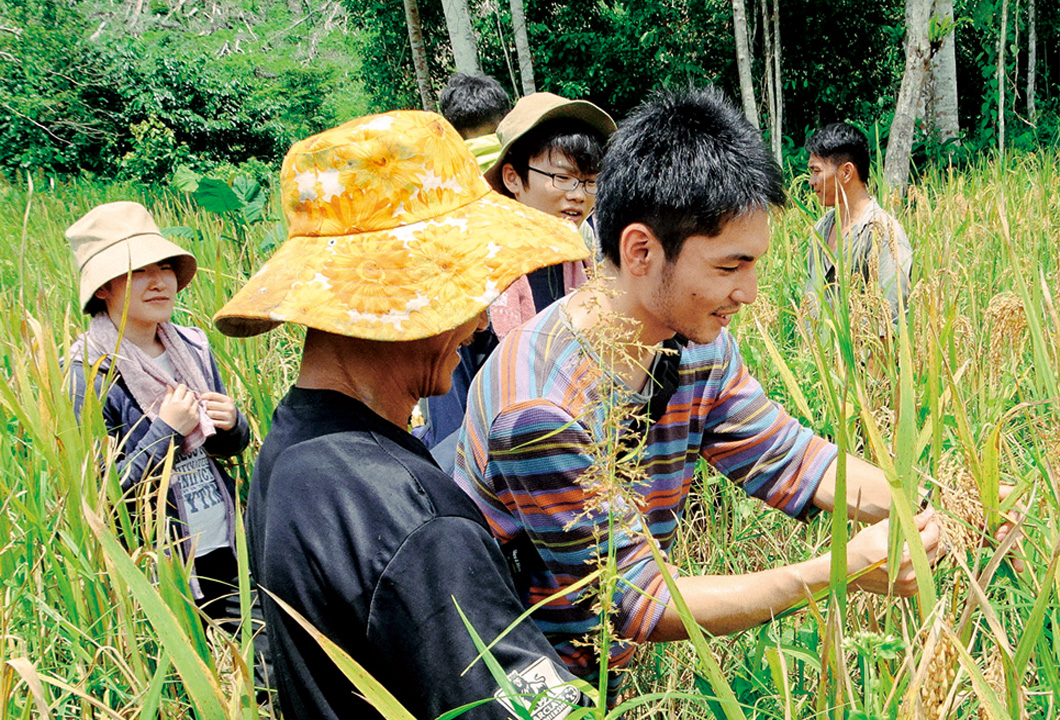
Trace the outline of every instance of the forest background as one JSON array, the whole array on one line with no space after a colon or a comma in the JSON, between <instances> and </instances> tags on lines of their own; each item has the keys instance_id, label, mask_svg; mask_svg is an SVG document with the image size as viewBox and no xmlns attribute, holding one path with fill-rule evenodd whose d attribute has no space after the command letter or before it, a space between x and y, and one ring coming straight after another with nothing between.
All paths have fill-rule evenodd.
<instances>
[{"instance_id":1,"label":"forest background","mask_svg":"<svg viewBox=\"0 0 1060 720\"><path fill-rule=\"evenodd\" d=\"M903 42L921 39L934 57L912 146L912 162L965 162L984 149L997 149L1002 132L1006 147L1025 150L1057 142L1060 121L1060 3L1037 0L879 0L672 0L617 2L403 0L0 0L0 169L11 178L31 171L50 176L84 173L150 182L167 181L179 166L204 173L217 166L245 165L264 180L293 141L363 113L431 105L453 69L479 68L499 79L514 96L535 88L593 101L620 119L654 88L714 82L736 99L748 90L756 100L751 110L790 167L803 168L802 143L810 130L832 120L850 120L862 126L880 147L886 147L907 66ZM420 89L407 19L417 17ZM468 38L453 20L455 7L463 10ZM955 108L938 110L930 101L947 97ZM519 53L523 28L529 52ZM746 38L746 50L737 61L740 38Z\"/></svg>"}]
</instances>

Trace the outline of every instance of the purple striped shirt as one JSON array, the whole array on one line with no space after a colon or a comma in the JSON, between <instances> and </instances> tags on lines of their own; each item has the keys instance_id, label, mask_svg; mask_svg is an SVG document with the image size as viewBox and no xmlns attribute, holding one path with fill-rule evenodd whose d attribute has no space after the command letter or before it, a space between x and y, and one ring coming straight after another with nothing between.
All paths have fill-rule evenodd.
<instances>
[{"instance_id":1,"label":"purple striped shirt","mask_svg":"<svg viewBox=\"0 0 1060 720\"><path fill-rule=\"evenodd\" d=\"M472 384L457 453L455 480L479 506L502 546L528 536L541 560L529 573L529 604L537 603L593 572L595 554L608 552L608 516L602 511L585 513L585 490L575 481L592 465L590 428L603 421L591 358L573 334L559 301L510 334L493 353ZM712 344L690 344L680 353L680 381L661 419L650 428L640 459L650 480L634 489L644 498L642 517L665 556L672 545L700 456L748 493L795 517L804 517L825 470L837 454L837 447L815 436L764 395L760 385L747 373L733 337L724 330ZM638 642L647 640L671 597L641 532L639 518L630 529L617 529L612 537L622 577L615 598L614 628L622 638ZM589 600L579 600L579 593L567 593L536 612L533 617L575 675L592 678L597 664L592 648L575 645L600 622ZM622 667L631 657L632 645L618 642L612 649L610 667Z\"/></svg>"}]
</instances>

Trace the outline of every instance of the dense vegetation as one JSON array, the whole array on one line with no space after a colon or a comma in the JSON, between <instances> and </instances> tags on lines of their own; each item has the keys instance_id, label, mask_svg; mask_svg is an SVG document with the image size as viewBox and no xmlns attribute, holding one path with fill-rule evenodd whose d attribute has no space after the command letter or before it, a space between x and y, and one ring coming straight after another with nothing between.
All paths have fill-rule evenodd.
<instances>
[{"instance_id":1,"label":"dense vegetation","mask_svg":"<svg viewBox=\"0 0 1060 720\"><path fill-rule=\"evenodd\" d=\"M735 98L739 97L731 0L571 3L554 0L526 0L527 27L538 89L592 100L621 118L653 88L715 82ZM795 156L809 130L829 121L852 120L871 130L876 123L885 142L903 71L904 2L896 0L865 3L857 0L787 0L779 3L784 91L784 133L789 155ZM960 123L967 155L994 142L998 98L996 72L1001 0L955 0ZM1007 120L1013 146L1029 148L1039 141L1056 142L1060 107L1060 5L1039 2L1036 17L1039 122L1029 122L1025 109L1027 14L1010 15L1006 34ZM365 87L375 108L416 107L418 103L401 3L343 0L365 33L361 37ZM480 56L485 71L515 89L515 56L508 3L472 3ZM440 0L419 1L432 83L440 90L453 66ZM751 22L755 79L763 77L762 33L758 2L746 2ZM918 151L922 159L939 151L922 132ZM765 97L760 82L756 93Z\"/></svg>"},{"instance_id":2,"label":"dense vegetation","mask_svg":"<svg viewBox=\"0 0 1060 720\"><path fill-rule=\"evenodd\" d=\"M1060 223L1056 152L977 164L967 172L935 172L911 187L907 205L894 209L916 246L908 335L884 347L870 331L878 306L850 291L850 311L826 317L820 333L807 333L801 302L805 251L818 209L802 184L793 185L793 205L775 218L772 248L763 264L759 299L733 324L747 362L772 395L810 426L889 469L895 487L931 486L954 533L971 537L939 567L914 601L890 602L844 593L839 567L834 599L821 598L812 608L730 639L646 646L631 681L629 718L913 717L919 696L927 717L1055 717L1060 687L1056 564L1060 548L1060 506L1056 470L1060 462L1060 301L1055 229ZM247 219L270 213L270 208L207 213L190 196L80 180L36 191L0 182L0 305L0 516L0 570L4 595L0 619L0 714L10 717L51 716L248 718L275 714L254 704L243 662L252 641L204 632L188 599L186 571L164 553L165 539L148 534L124 549L117 540L134 520L151 529L159 495L146 486L131 505L122 501L99 417L75 423L59 363L85 321L75 310L75 277L62 230L94 204L117 199L141 199L200 259L199 276L181 296L176 320L206 328L231 392L251 420L254 442L234 472L245 488L257 446L268 430L272 407L293 380L299 333L291 326L250 340L226 339L211 328L210 317L266 256L259 246L270 225ZM770 512L707 472L696 482L676 561L691 572L745 572L804 559L847 537L848 523L823 516L805 527ZM963 525L953 498L983 498L990 523L997 523L995 490L1000 481L1015 483L1028 510L1022 547L1028 571L1017 577L990 545L980 551L975 525ZM866 372L866 354L874 355L882 371Z\"/></svg>"},{"instance_id":3,"label":"dense vegetation","mask_svg":"<svg viewBox=\"0 0 1060 720\"><path fill-rule=\"evenodd\" d=\"M200 2L147 2L120 4L91 0L0 0L0 170L10 175L39 172L51 175L83 172L161 182L180 164L201 171L223 164L248 164L259 171L276 164L293 141L365 111L356 74L357 63L346 48L346 17L337 3L307 4L269 0L226 3Z\"/></svg>"},{"instance_id":4,"label":"dense vegetation","mask_svg":"<svg viewBox=\"0 0 1060 720\"><path fill-rule=\"evenodd\" d=\"M181 164L199 171L248 163L258 175L277 164L290 142L364 112L419 106L402 1L398 0L126 0L0 0L0 173L91 174L160 182ZM731 0L567 3L554 0L526 0L527 26L538 89L590 99L621 118L653 88L713 82L738 98ZM801 168L800 148L808 131L825 122L844 118L861 124L885 145L903 68L904 6L902 0L785 0L779 4L784 105L783 137L787 158ZM961 144L943 146L926 131L919 132L916 158L966 161L996 144L999 100L997 77L1001 0L955 0L956 46ZM1038 1L1036 15L1037 116L1030 118L1026 106L1029 21L1025 5L1014 3L1008 13L1004 62L1007 146L1025 150L1058 141L1060 129L1060 5ZM515 52L508 2L469 3L482 67L516 92ZM432 90L439 92L454 66L440 0L419 0ZM748 3L756 93L763 97L763 27L758 4Z\"/></svg>"}]
</instances>

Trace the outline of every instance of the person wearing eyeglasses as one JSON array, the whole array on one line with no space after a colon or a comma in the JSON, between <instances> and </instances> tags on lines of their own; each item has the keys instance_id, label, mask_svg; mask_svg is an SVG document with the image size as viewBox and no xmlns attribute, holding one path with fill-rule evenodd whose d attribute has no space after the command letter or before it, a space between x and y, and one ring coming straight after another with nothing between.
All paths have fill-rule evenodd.
<instances>
[{"instance_id":1,"label":"person wearing eyeglasses","mask_svg":"<svg viewBox=\"0 0 1060 720\"><path fill-rule=\"evenodd\" d=\"M568 100L552 93L541 92L522 97L497 128L502 145L500 157L484 175L495 190L533 208L565 220L579 228L586 220L595 204L597 175L607 139L616 128L613 119L596 105L584 100ZM491 315L495 332L501 339L511 330L583 283L586 277L581 262L563 265L539 269L511 287Z\"/></svg>"},{"instance_id":2,"label":"person wearing eyeglasses","mask_svg":"<svg viewBox=\"0 0 1060 720\"><path fill-rule=\"evenodd\" d=\"M590 214L596 198L596 179L607 139L617 126L606 112L589 101L571 100L543 91L521 98L496 127L501 146L497 161L483 174L493 189L533 209L564 220L579 228ZM585 265L581 260L544 267L516 280L490 307L490 327L476 334L469 345L460 349L461 362L453 374L450 392L444 395L425 399L420 404L425 423L415 431L444 471L452 472L455 464L456 439L467 405L467 391L475 375L499 342L512 330L586 281Z\"/></svg>"}]
</instances>

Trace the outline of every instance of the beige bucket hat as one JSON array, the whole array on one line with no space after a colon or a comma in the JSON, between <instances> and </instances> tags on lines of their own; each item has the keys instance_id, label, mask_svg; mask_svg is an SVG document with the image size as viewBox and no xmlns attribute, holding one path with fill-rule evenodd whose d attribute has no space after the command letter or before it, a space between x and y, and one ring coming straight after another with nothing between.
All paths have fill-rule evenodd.
<instances>
[{"instance_id":1,"label":"beige bucket hat","mask_svg":"<svg viewBox=\"0 0 1060 720\"><path fill-rule=\"evenodd\" d=\"M139 203L126 201L103 204L92 209L68 228L65 235L71 246L80 274L79 302L83 312L88 312L87 307L95 292L109 281L132 271L167 259L173 262L179 290L184 288L195 275L197 264L195 257L164 237L147 209Z\"/></svg>"},{"instance_id":2,"label":"beige bucket hat","mask_svg":"<svg viewBox=\"0 0 1060 720\"><path fill-rule=\"evenodd\" d=\"M503 193L503 184L501 171L507 155L513 144L531 130L549 120L560 118L568 118L582 121L601 133L606 139L616 130L616 122L602 109L590 102L581 100L569 100L549 92L538 92L522 97L498 125L497 134L501 144L501 149L497 160L484 174L493 189Z\"/></svg>"},{"instance_id":3,"label":"beige bucket hat","mask_svg":"<svg viewBox=\"0 0 1060 720\"><path fill-rule=\"evenodd\" d=\"M541 267L588 257L588 249L578 233L566 223L492 191L482 177L477 162L457 132L440 115L416 111L400 111L361 118L296 143L287 154L281 172L281 194L290 237L213 319L220 332L233 336L253 336L289 322L337 334L373 340L398 341L428 338L459 326L483 310L520 276Z\"/></svg>"}]
</instances>

